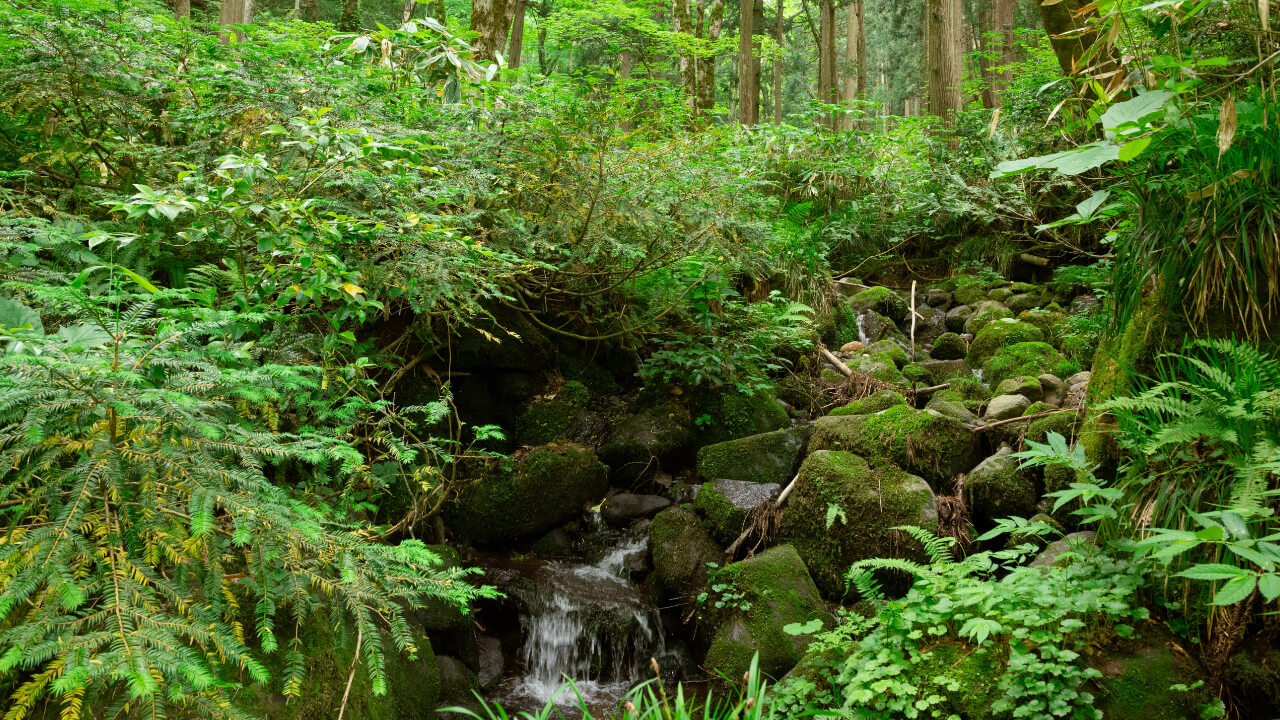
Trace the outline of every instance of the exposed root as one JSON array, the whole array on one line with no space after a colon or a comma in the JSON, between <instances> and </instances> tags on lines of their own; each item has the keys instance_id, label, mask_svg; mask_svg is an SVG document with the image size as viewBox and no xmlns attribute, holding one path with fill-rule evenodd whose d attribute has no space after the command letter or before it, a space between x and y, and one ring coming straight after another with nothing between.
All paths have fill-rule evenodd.
<instances>
[{"instance_id":1,"label":"exposed root","mask_svg":"<svg viewBox=\"0 0 1280 720\"><path fill-rule=\"evenodd\" d=\"M939 528L939 534L952 537L956 540L957 547L963 555L968 555L973 550L973 542L970 534L969 511L964 495L964 485L965 475L956 476L954 483L954 495L938 495L936 500Z\"/></svg>"}]
</instances>

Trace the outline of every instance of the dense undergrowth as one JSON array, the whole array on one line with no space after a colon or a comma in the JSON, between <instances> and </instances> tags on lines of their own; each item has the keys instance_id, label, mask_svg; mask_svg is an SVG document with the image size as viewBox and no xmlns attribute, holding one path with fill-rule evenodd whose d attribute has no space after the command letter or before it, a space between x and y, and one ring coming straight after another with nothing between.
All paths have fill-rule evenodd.
<instances>
[{"instance_id":1,"label":"dense undergrowth","mask_svg":"<svg viewBox=\"0 0 1280 720\"><path fill-rule=\"evenodd\" d=\"M1019 517L1000 524L1016 541L960 558L946 541L920 535L934 563L874 563L849 576L863 605L842 610L835 630L797 628L830 654L823 665L770 691L755 672L730 706L688 702L653 685L631 697L638 717L790 718L809 711L852 717L962 717L978 706L1001 717L1094 717L1086 654L1155 625L1195 645L1208 682L1196 697L1208 717L1235 709L1224 667L1248 627L1270 635L1280 587L1280 538L1274 517L1280 461L1280 367L1273 352L1280 258L1273 31L1237 7L1107 4L1097 21L1134 57L1135 84L1062 79L1043 35L1026 34L1002 115L973 106L943 133L933 118L874 118L839 133L800 122L744 127L694 117L677 88L662 80L502 71L474 58L463 30L422 22L358 37L296 20L259 23L233 43L154 4L78 1L0 4L0 329L0 449L6 470L0 489L0 689L9 697L6 718L116 716L249 717L239 691L256 685L297 696L307 669L300 632L314 614L355 638L362 666L381 692L390 653L415 654L411 609L493 596L419 540L437 536L441 510L500 449L510 429L475 422L454 402L452 363L469 337L490 352L515 352L526 333L627 359L638 382L759 394L808 371L845 309L831 280L1031 271L1059 287L1086 289L1101 302L1066 313L1060 342L1075 370L1112 362L1109 387L1098 383L1094 454L1055 435L1021 454L1028 463L1065 468L1057 503L1098 528L1101 541L1048 571L1026 565L1057 529ZM887 597L875 578L915 577L905 595ZM284 677L270 677L266 658L283 656ZM1132 334L1168 340L1126 345Z\"/></svg>"}]
</instances>

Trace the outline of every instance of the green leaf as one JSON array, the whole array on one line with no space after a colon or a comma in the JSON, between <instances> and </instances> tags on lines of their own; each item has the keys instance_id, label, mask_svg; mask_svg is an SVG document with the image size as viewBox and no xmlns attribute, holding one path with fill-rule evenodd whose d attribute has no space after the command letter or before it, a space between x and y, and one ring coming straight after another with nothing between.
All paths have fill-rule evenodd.
<instances>
[{"instance_id":1,"label":"green leaf","mask_svg":"<svg viewBox=\"0 0 1280 720\"><path fill-rule=\"evenodd\" d=\"M1129 162L1142 154L1151 143L1153 138L1149 136L1136 139L1127 143L1121 147L1118 159L1123 162Z\"/></svg>"},{"instance_id":2,"label":"green leaf","mask_svg":"<svg viewBox=\"0 0 1280 720\"><path fill-rule=\"evenodd\" d=\"M1099 190L1077 205L1077 211L1082 218L1090 218L1107 199L1111 193L1107 190Z\"/></svg>"},{"instance_id":3,"label":"green leaf","mask_svg":"<svg viewBox=\"0 0 1280 720\"><path fill-rule=\"evenodd\" d=\"M791 623L784 626L783 631L790 635L796 636L813 634L821 630L823 626L823 622L819 619L814 618L805 623Z\"/></svg>"},{"instance_id":4,"label":"green leaf","mask_svg":"<svg viewBox=\"0 0 1280 720\"><path fill-rule=\"evenodd\" d=\"M88 348L97 347L111 343L113 339L111 335L100 328L86 323L81 323L61 328L53 337L66 346L82 348Z\"/></svg>"},{"instance_id":5,"label":"green leaf","mask_svg":"<svg viewBox=\"0 0 1280 720\"><path fill-rule=\"evenodd\" d=\"M130 278L143 289L152 294L159 294L159 289L146 279L134 271L120 266L119 270Z\"/></svg>"},{"instance_id":6,"label":"green leaf","mask_svg":"<svg viewBox=\"0 0 1280 720\"><path fill-rule=\"evenodd\" d=\"M1184 577L1189 579L1210 581L1235 579L1240 578L1248 574L1247 570L1231 565L1206 563L1196 565L1177 574L1178 577Z\"/></svg>"},{"instance_id":7,"label":"green leaf","mask_svg":"<svg viewBox=\"0 0 1280 720\"><path fill-rule=\"evenodd\" d=\"M40 314L35 310L17 301L6 298L0 298L0 328L13 329L28 327L35 333L44 334L44 330Z\"/></svg>"},{"instance_id":8,"label":"green leaf","mask_svg":"<svg viewBox=\"0 0 1280 720\"><path fill-rule=\"evenodd\" d=\"M1112 106L1102 115L1100 121L1109 138L1113 138L1117 135L1113 130L1120 129L1130 124L1141 126L1143 121L1161 112L1168 101L1175 95L1171 92L1162 90L1148 92L1126 101Z\"/></svg>"},{"instance_id":9,"label":"green leaf","mask_svg":"<svg viewBox=\"0 0 1280 720\"><path fill-rule=\"evenodd\" d=\"M1257 583L1259 590L1268 603L1273 601L1280 596L1280 575L1269 573L1259 577Z\"/></svg>"},{"instance_id":10,"label":"green leaf","mask_svg":"<svg viewBox=\"0 0 1280 720\"><path fill-rule=\"evenodd\" d=\"M1249 597L1253 592L1257 583L1255 576L1250 575L1245 577L1238 577L1226 583L1215 595L1211 604L1216 605L1233 605Z\"/></svg>"}]
</instances>

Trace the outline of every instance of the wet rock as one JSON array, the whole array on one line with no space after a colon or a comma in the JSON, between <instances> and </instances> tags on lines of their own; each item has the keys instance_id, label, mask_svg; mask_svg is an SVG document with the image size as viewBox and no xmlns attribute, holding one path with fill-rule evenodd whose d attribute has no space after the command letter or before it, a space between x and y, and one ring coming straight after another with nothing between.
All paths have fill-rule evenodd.
<instances>
[{"instance_id":1,"label":"wet rock","mask_svg":"<svg viewBox=\"0 0 1280 720\"><path fill-rule=\"evenodd\" d=\"M691 403L693 417L708 417L712 422L699 426L695 431L695 444L699 447L781 429L789 425L789 418L772 393L761 390L751 394L740 392L731 387L705 388L694 393Z\"/></svg>"},{"instance_id":2,"label":"wet rock","mask_svg":"<svg viewBox=\"0 0 1280 720\"><path fill-rule=\"evenodd\" d=\"M673 467L685 461L692 452L693 435L687 424L687 413L672 403L665 403L636 413L625 415L614 424L599 452L601 458L610 468L614 484L629 486L650 478L663 467Z\"/></svg>"},{"instance_id":3,"label":"wet rock","mask_svg":"<svg viewBox=\"0 0 1280 720\"><path fill-rule=\"evenodd\" d=\"M975 367L980 366L1003 348L1019 343L1044 341L1044 333L1034 325L1013 320L1000 320L987 325L978 332L969 347L967 358L969 363ZM1040 373L1023 373L1035 375Z\"/></svg>"},{"instance_id":4,"label":"wet rock","mask_svg":"<svg viewBox=\"0 0 1280 720\"><path fill-rule=\"evenodd\" d=\"M545 534L530 546L530 550L541 555L566 556L573 554L574 550L574 540L564 528L556 528Z\"/></svg>"},{"instance_id":5,"label":"wet rock","mask_svg":"<svg viewBox=\"0 0 1280 720\"><path fill-rule=\"evenodd\" d=\"M983 419L988 422L992 422L1019 417L1030 407L1031 401L1023 395L1001 395L991 399L983 415Z\"/></svg>"},{"instance_id":6,"label":"wet rock","mask_svg":"<svg viewBox=\"0 0 1280 720\"><path fill-rule=\"evenodd\" d=\"M953 400L946 399L945 396L937 395L927 404L926 409L932 410L941 414L963 422L967 425L972 425L976 424L977 420L976 416L961 403Z\"/></svg>"},{"instance_id":7,"label":"wet rock","mask_svg":"<svg viewBox=\"0 0 1280 720\"><path fill-rule=\"evenodd\" d=\"M515 429L517 442L521 445L541 445L557 440L569 439L579 418L583 415L590 400L589 392L584 384L576 381L569 381L556 393L536 398L518 418Z\"/></svg>"},{"instance_id":8,"label":"wet rock","mask_svg":"<svg viewBox=\"0 0 1280 720\"><path fill-rule=\"evenodd\" d=\"M917 308L917 312L920 316L917 320L915 331L915 339L917 348L932 343L939 337L947 332L946 313L936 308L929 307Z\"/></svg>"},{"instance_id":9,"label":"wet rock","mask_svg":"<svg viewBox=\"0 0 1280 720\"><path fill-rule=\"evenodd\" d=\"M1039 497L1029 472L1024 472L1020 469L1018 460L1012 456L1012 448L1003 444L997 453L985 459L966 475L964 486L966 498L971 516L980 527L994 523L998 519L1012 516L1029 517L1035 513Z\"/></svg>"},{"instance_id":10,"label":"wet rock","mask_svg":"<svg viewBox=\"0 0 1280 720\"><path fill-rule=\"evenodd\" d=\"M931 288L925 292L925 302L931 307L945 309L951 305L953 298L951 293L939 288Z\"/></svg>"},{"instance_id":11,"label":"wet rock","mask_svg":"<svg viewBox=\"0 0 1280 720\"><path fill-rule=\"evenodd\" d=\"M961 360L967 355L967 344L957 333L949 332L941 335L935 340L930 353L931 358L935 360Z\"/></svg>"},{"instance_id":12,"label":"wet rock","mask_svg":"<svg viewBox=\"0 0 1280 720\"><path fill-rule=\"evenodd\" d=\"M920 362L920 365L929 372L931 381L935 384L942 384L957 378L972 377L972 369L967 362L961 359L951 360L934 359Z\"/></svg>"},{"instance_id":13,"label":"wet rock","mask_svg":"<svg viewBox=\"0 0 1280 720\"><path fill-rule=\"evenodd\" d=\"M649 517L672 505L671 501L662 496L627 493L621 493L607 498L601 508L601 516L610 526L619 527L625 526L637 519Z\"/></svg>"},{"instance_id":14,"label":"wet rock","mask_svg":"<svg viewBox=\"0 0 1280 720\"><path fill-rule=\"evenodd\" d=\"M480 713L480 704L475 694L481 688L477 676L461 660L446 656L437 656L436 660L439 668L440 684L440 691L438 708L451 707L460 707ZM451 714L445 717L459 717Z\"/></svg>"},{"instance_id":15,"label":"wet rock","mask_svg":"<svg viewBox=\"0 0 1280 720\"><path fill-rule=\"evenodd\" d=\"M717 627L703 664L710 673L733 679L740 678L749 670L753 657L758 653L758 669L767 676L781 677L801 659L812 639L807 636L793 636L782 630L786 625L818 619L829 627L832 619L796 549L788 545L778 545L743 561L726 566L718 576L743 594L749 608L744 608L742 603L733 603L707 620Z\"/></svg>"},{"instance_id":16,"label":"wet rock","mask_svg":"<svg viewBox=\"0 0 1280 720\"><path fill-rule=\"evenodd\" d=\"M501 680L505 669L505 662L501 643L497 638L486 635L481 635L476 640L478 661L476 677L480 688L487 691L496 687Z\"/></svg>"},{"instance_id":17,"label":"wet rock","mask_svg":"<svg viewBox=\"0 0 1280 720\"><path fill-rule=\"evenodd\" d=\"M830 414L836 416L861 415L877 413L896 405L906 405L906 399L901 393L893 390L881 390L858 400L854 400L844 406L833 409Z\"/></svg>"},{"instance_id":18,"label":"wet rock","mask_svg":"<svg viewBox=\"0 0 1280 720\"><path fill-rule=\"evenodd\" d=\"M998 396L1007 395L1022 395L1033 403L1042 400L1044 392L1040 382L1036 377L1021 376L1003 380L995 387L994 394Z\"/></svg>"},{"instance_id":19,"label":"wet rock","mask_svg":"<svg viewBox=\"0 0 1280 720\"><path fill-rule=\"evenodd\" d=\"M945 324L948 330L953 332L960 333L965 331L965 327L969 318L973 315L973 308L967 305L961 305L952 308L947 311L945 318Z\"/></svg>"},{"instance_id":20,"label":"wet rock","mask_svg":"<svg viewBox=\"0 0 1280 720\"><path fill-rule=\"evenodd\" d=\"M487 544L539 535L578 515L585 503L598 501L607 491L607 468L592 451L567 444L553 444L531 450L511 463L494 461L482 475L461 487L458 498L446 509L446 521L459 536L480 544Z\"/></svg>"},{"instance_id":21,"label":"wet rock","mask_svg":"<svg viewBox=\"0 0 1280 720\"><path fill-rule=\"evenodd\" d=\"M683 507L673 507L658 513L649 527L648 544L654 567L654 576L657 582L659 594L664 597L692 598L705 586L708 572L707 563L724 563L723 549L714 541L693 511Z\"/></svg>"},{"instance_id":22,"label":"wet rock","mask_svg":"<svg viewBox=\"0 0 1280 720\"><path fill-rule=\"evenodd\" d=\"M916 525L932 529L937 525L936 501L929 484L891 464L869 463L866 459L847 451L820 450L810 454L801 467L800 478L788 499L779 534L780 539L795 546L804 558L815 581L828 598L838 600L846 594L844 576L853 561L876 557L904 557L904 553L917 553L915 544L901 542L893 526ZM828 525L828 512L833 504L839 512Z\"/></svg>"},{"instance_id":23,"label":"wet rock","mask_svg":"<svg viewBox=\"0 0 1280 720\"><path fill-rule=\"evenodd\" d=\"M706 446L699 450L697 458L697 472L705 480L728 479L760 483L785 483L791 479L801 459L801 454L811 429L808 424L747 437Z\"/></svg>"},{"instance_id":24,"label":"wet rock","mask_svg":"<svg viewBox=\"0 0 1280 720\"><path fill-rule=\"evenodd\" d=\"M894 322L901 322L907 319L909 308L908 302L899 295L888 288L882 286L869 288L853 296L849 301L850 307L856 312L860 314L871 311L887 317Z\"/></svg>"},{"instance_id":25,"label":"wet rock","mask_svg":"<svg viewBox=\"0 0 1280 720\"><path fill-rule=\"evenodd\" d=\"M1020 376L1037 376L1057 370L1063 363L1063 358L1052 346L1042 342L1019 342L1001 348L983 363L984 378L988 383L997 385L1006 378Z\"/></svg>"},{"instance_id":26,"label":"wet rock","mask_svg":"<svg viewBox=\"0 0 1280 720\"><path fill-rule=\"evenodd\" d=\"M723 545L730 545L747 526L753 511L776 496L782 486L776 483L764 483L723 479L718 479L703 484L698 494L694 507L705 516L705 522L712 537Z\"/></svg>"},{"instance_id":27,"label":"wet rock","mask_svg":"<svg viewBox=\"0 0 1280 720\"><path fill-rule=\"evenodd\" d=\"M1006 307L998 302L990 301L983 301L973 307L973 313L965 323L965 331L977 335L988 325L999 320L1012 319L1014 314Z\"/></svg>"},{"instance_id":28,"label":"wet rock","mask_svg":"<svg viewBox=\"0 0 1280 720\"><path fill-rule=\"evenodd\" d=\"M905 336L892 319L870 310L857 315L857 323L860 333L860 337L864 338L867 343L873 343L886 339L895 339L906 340Z\"/></svg>"},{"instance_id":29,"label":"wet rock","mask_svg":"<svg viewBox=\"0 0 1280 720\"><path fill-rule=\"evenodd\" d=\"M976 459L976 440L971 430L962 422L938 413L898 405L876 414L847 416L827 416L818 420L810 444L810 450L844 450L856 453L870 460L875 464L890 463L925 478L935 490L949 490L952 478L972 467Z\"/></svg>"}]
</instances>

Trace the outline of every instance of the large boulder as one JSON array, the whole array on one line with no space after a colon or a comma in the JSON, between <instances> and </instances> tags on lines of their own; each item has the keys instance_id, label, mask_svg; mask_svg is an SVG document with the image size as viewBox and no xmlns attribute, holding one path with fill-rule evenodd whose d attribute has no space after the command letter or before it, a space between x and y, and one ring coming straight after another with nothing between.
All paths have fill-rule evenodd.
<instances>
[{"instance_id":1,"label":"large boulder","mask_svg":"<svg viewBox=\"0 0 1280 720\"><path fill-rule=\"evenodd\" d=\"M693 435L687 424L687 412L673 403L663 403L625 415L615 422L598 451L601 458L611 468L611 477L616 485L628 486L649 478L663 467L674 467L685 462L692 453Z\"/></svg>"},{"instance_id":2,"label":"large boulder","mask_svg":"<svg viewBox=\"0 0 1280 720\"><path fill-rule=\"evenodd\" d=\"M606 499L601 509L601 515L605 522L614 527L624 526L638 519L649 517L671 506L672 502L667 498L657 495L652 495L628 493L619 493Z\"/></svg>"},{"instance_id":3,"label":"large boulder","mask_svg":"<svg viewBox=\"0 0 1280 720\"><path fill-rule=\"evenodd\" d=\"M918 316L915 328L915 340L918 347L932 343L939 337L948 331L946 323L946 313L936 308L928 307L917 307Z\"/></svg>"},{"instance_id":4,"label":"large boulder","mask_svg":"<svg viewBox=\"0 0 1280 720\"><path fill-rule=\"evenodd\" d=\"M968 320L973 315L974 309L967 305L959 305L947 311L945 319L945 325L948 330L952 332L959 333L966 332L965 328Z\"/></svg>"},{"instance_id":5,"label":"large boulder","mask_svg":"<svg viewBox=\"0 0 1280 720\"><path fill-rule=\"evenodd\" d=\"M853 452L871 460L877 465L890 463L924 477L936 491L949 491L953 477L970 469L976 460L976 439L970 428L956 419L928 410L917 410L905 405L898 405L873 415L829 416L818 419L810 445L811 450L843 450Z\"/></svg>"},{"instance_id":6,"label":"large boulder","mask_svg":"<svg viewBox=\"0 0 1280 720\"><path fill-rule=\"evenodd\" d=\"M1039 328L1028 323L1000 320L987 325L978 332L969 347L968 362L975 367L980 366L1003 348L1022 342L1039 342L1044 340L1044 334ZM1032 373L1033 376L1040 373Z\"/></svg>"},{"instance_id":7,"label":"large boulder","mask_svg":"<svg viewBox=\"0 0 1280 720\"><path fill-rule=\"evenodd\" d=\"M1055 373L1063 364L1063 358L1052 346L1042 342L1019 342L1000 349L983 363L984 379L994 387L1007 378L1019 376L1038 376L1045 373Z\"/></svg>"},{"instance_id":8,"label":"large boulder","mask_svg":"<svg viewBox=\"0 0 1280 720\"><path fill-rule=\"evenodd\" d=\"M648 532L648 544L654 567L653 577L657 585L657 591L661 597L691 599L707 584L708 563L724 563L723 548L716 544L693 511L683 507L673 507L659 513L650 524Z\"/></svg>"},{"instance_id":9,"label":"large boulder","mask_svg":"<svg viewBox=\"0 0 1280 720\"><path fill-rule=\"evenodd\" d=\"M892 319L868 309L857 316L857 326L860 339L869 344L888 339L898 339L906 342L906 337Z\"/></svg>"},{"instance_id":10,"label":"large boulder","mask_svg":"<svg viewBox=\"0 0 1280 720\"><path fill-rule=\"evenodd\" d=\"M969 378L973 376L973 370L963 359L955 360L946 360L934 359L923 361L919 364L929 373L931 381L936 384L943 384L958 378Z\"/></svg>"},{"instance_id":11,"label":"large boulder","mask_svg":"<svg viewBox=\"0 0 1280 720\"><path fill-rule=\"evenodd\" d=\"M591 396L585 385L577 381L570 381L556 393L536 398L521 414L516 423L515 433L518 444L531 446L545 444L556 440L573 439L579 419L585 412Z\"/></svg>"},{"instance_id":12,"label":"large boulder","mask_svg":"<svg viewBox=\"0 0 1280 720\"><path fill-rule=\"evenodd\" d=\"M693 417L702 419L695 434L695 442L699 447L776 430L786 427L790 418L771 392L759 391L750 394L741 392L732 387L725 387L701 389L693 394L691 411Z\"/></svg>"},{"instance_id":13,"label":"large boulder","mask_svg":"<svg viewBox=\"0 0 1280 720\"><path fill-rule=\"evenodd\" d=\"M784 483L790 480L798 466L811 426L804 425L756 435L706 446L700 449L697 456L697 472L705 480L728 479L762 483Z\"/></svg>"},{"instance_id":14,"label":"large boulder","mask_svg":"<svg viewBox=\"0 0 1280 720\"><path fill-rule=\"evenodd\" d=\"M777 483L764 483L725 479L717 479L705 483L700 487L695 503L695 508L705 515L705 523L714 539L725 545L733 543L746 527L754 511L777 495L782 486Z\"/></svg>"},{"instance_id":15,"label":"large boulder","mask_svg":"<svg viewBox=\"0 0 1280 720\"><path fill-rule=\"evenodd\" d=\"M1017 459L1012 456L1012 449L1004 444L995 454L985 459L967 474L964 485L967 504L974 522L983 528L989 526L999 519L1009 517L1030 517L1035 514L1039 496L1030 472L1022 470Z\"/></svg>"},{"instance_id":16,"label":"large boulder","mask_svg":"<svg viewBox=\"0 0 1280 720\"><path fill-rule=\"evenodd\" d=\"M1031 406L1031 401L1023 395L1012 394L1008 395L1000 395L991 399L982 418L990 423L1019 417Z\"/></svg>"},{"instance_id":17,"label":"large boulder","mask_svg":"<svg viewBox=\"0 0 1280 720\"><path fill-rule=\"evenodd\" d=\"M452 529L461 537L480 544L489 544L539 535L578 515L585 504L597 502L603 498L608 488L608 469L592 451L565 443L543 446L513 457L511 461L495 462L479 477L462 487L456 500L447 507L446 519Z\"/></svg>"},{"instance_id":18,"label":"large boulder","mask_svg":"<svg viewBox=\"0 0 1280 720\"><path fill-rule=\"evenodd\" d=\"M780 539L795 546L803 556L815 581L827 597L837 601L845 595L844 576L851 564L858 560L877 557L902 557L902 548L914 548L913 544L900 542L895 526L914 525L934 530L938 526L935 495L924 480L889 464L871 466L866 459L850 452L819 450L810 454L801 467L799 480L787 501L779 533Z\"/></svg>"},{"instance_id":19,"label":"large boulder","mask_svg":"<svg viewBox=\"0 0 1280 720\"><path fill-rule=\"evenodd\" d=\"M894 406L907 404L906 398L900 392L893 390L881 390L860 399L852 401L845 405L832 410L830 414L834 416L863 415L877 413Z\"/></svg>"},{"instance_id":20,"label":"large boulder","mask_svg":"<svg viewBox=\"0 0 1280 720\"><path fill-rule=\"evenodd\" d=\"M983 301L972 307L974 311L966 322L965 327L966 332L976 335L983 329L990 324L997 321L1013 318L1013 313L1001 303L993 301Z\"/></svg>"},{"instance_id":21,"label":"large boulder","mask_svg":"<svg viewBox=\"0 0 1280 720\"><path fill-rule=\"evenodd\" d=\"M890 319L896 323L900 323L907 319L910 305L901 296L888 288L881 286L867 289L853 296L849 301L850 307L859 314L868 311L873 311Z\"/></svg>"},{"instance_id":22,"label":"large boulder","mask_svg":"<svg viewBox=\"0 0 1280 720\"><path fill-rule=\"evenodd\" d=\"M930 357L934 360L961 360L967 355L967 344L959 334L952 332L941 334L935 341L930 352Z\"/></svg>"},{"instance_id":23,"label":"large boulder","mask_svg":"<svg viewBox=\"0 0 1280 720\"><path fill-rule=\"evenodd\" d=\"M811 641L810 637L785 633L784 626L795 623L804 623L817 619L830 626L832 618L796 549L788 545L778 545L745 560L727 566L716 574L717 585L723 583L742 595L703 619L716 628L703 664L708 671L736 683L749 670L753 657L758 654L759 671L769 677L780 678L799 662Z\"/></svg>"}]
</instances>

